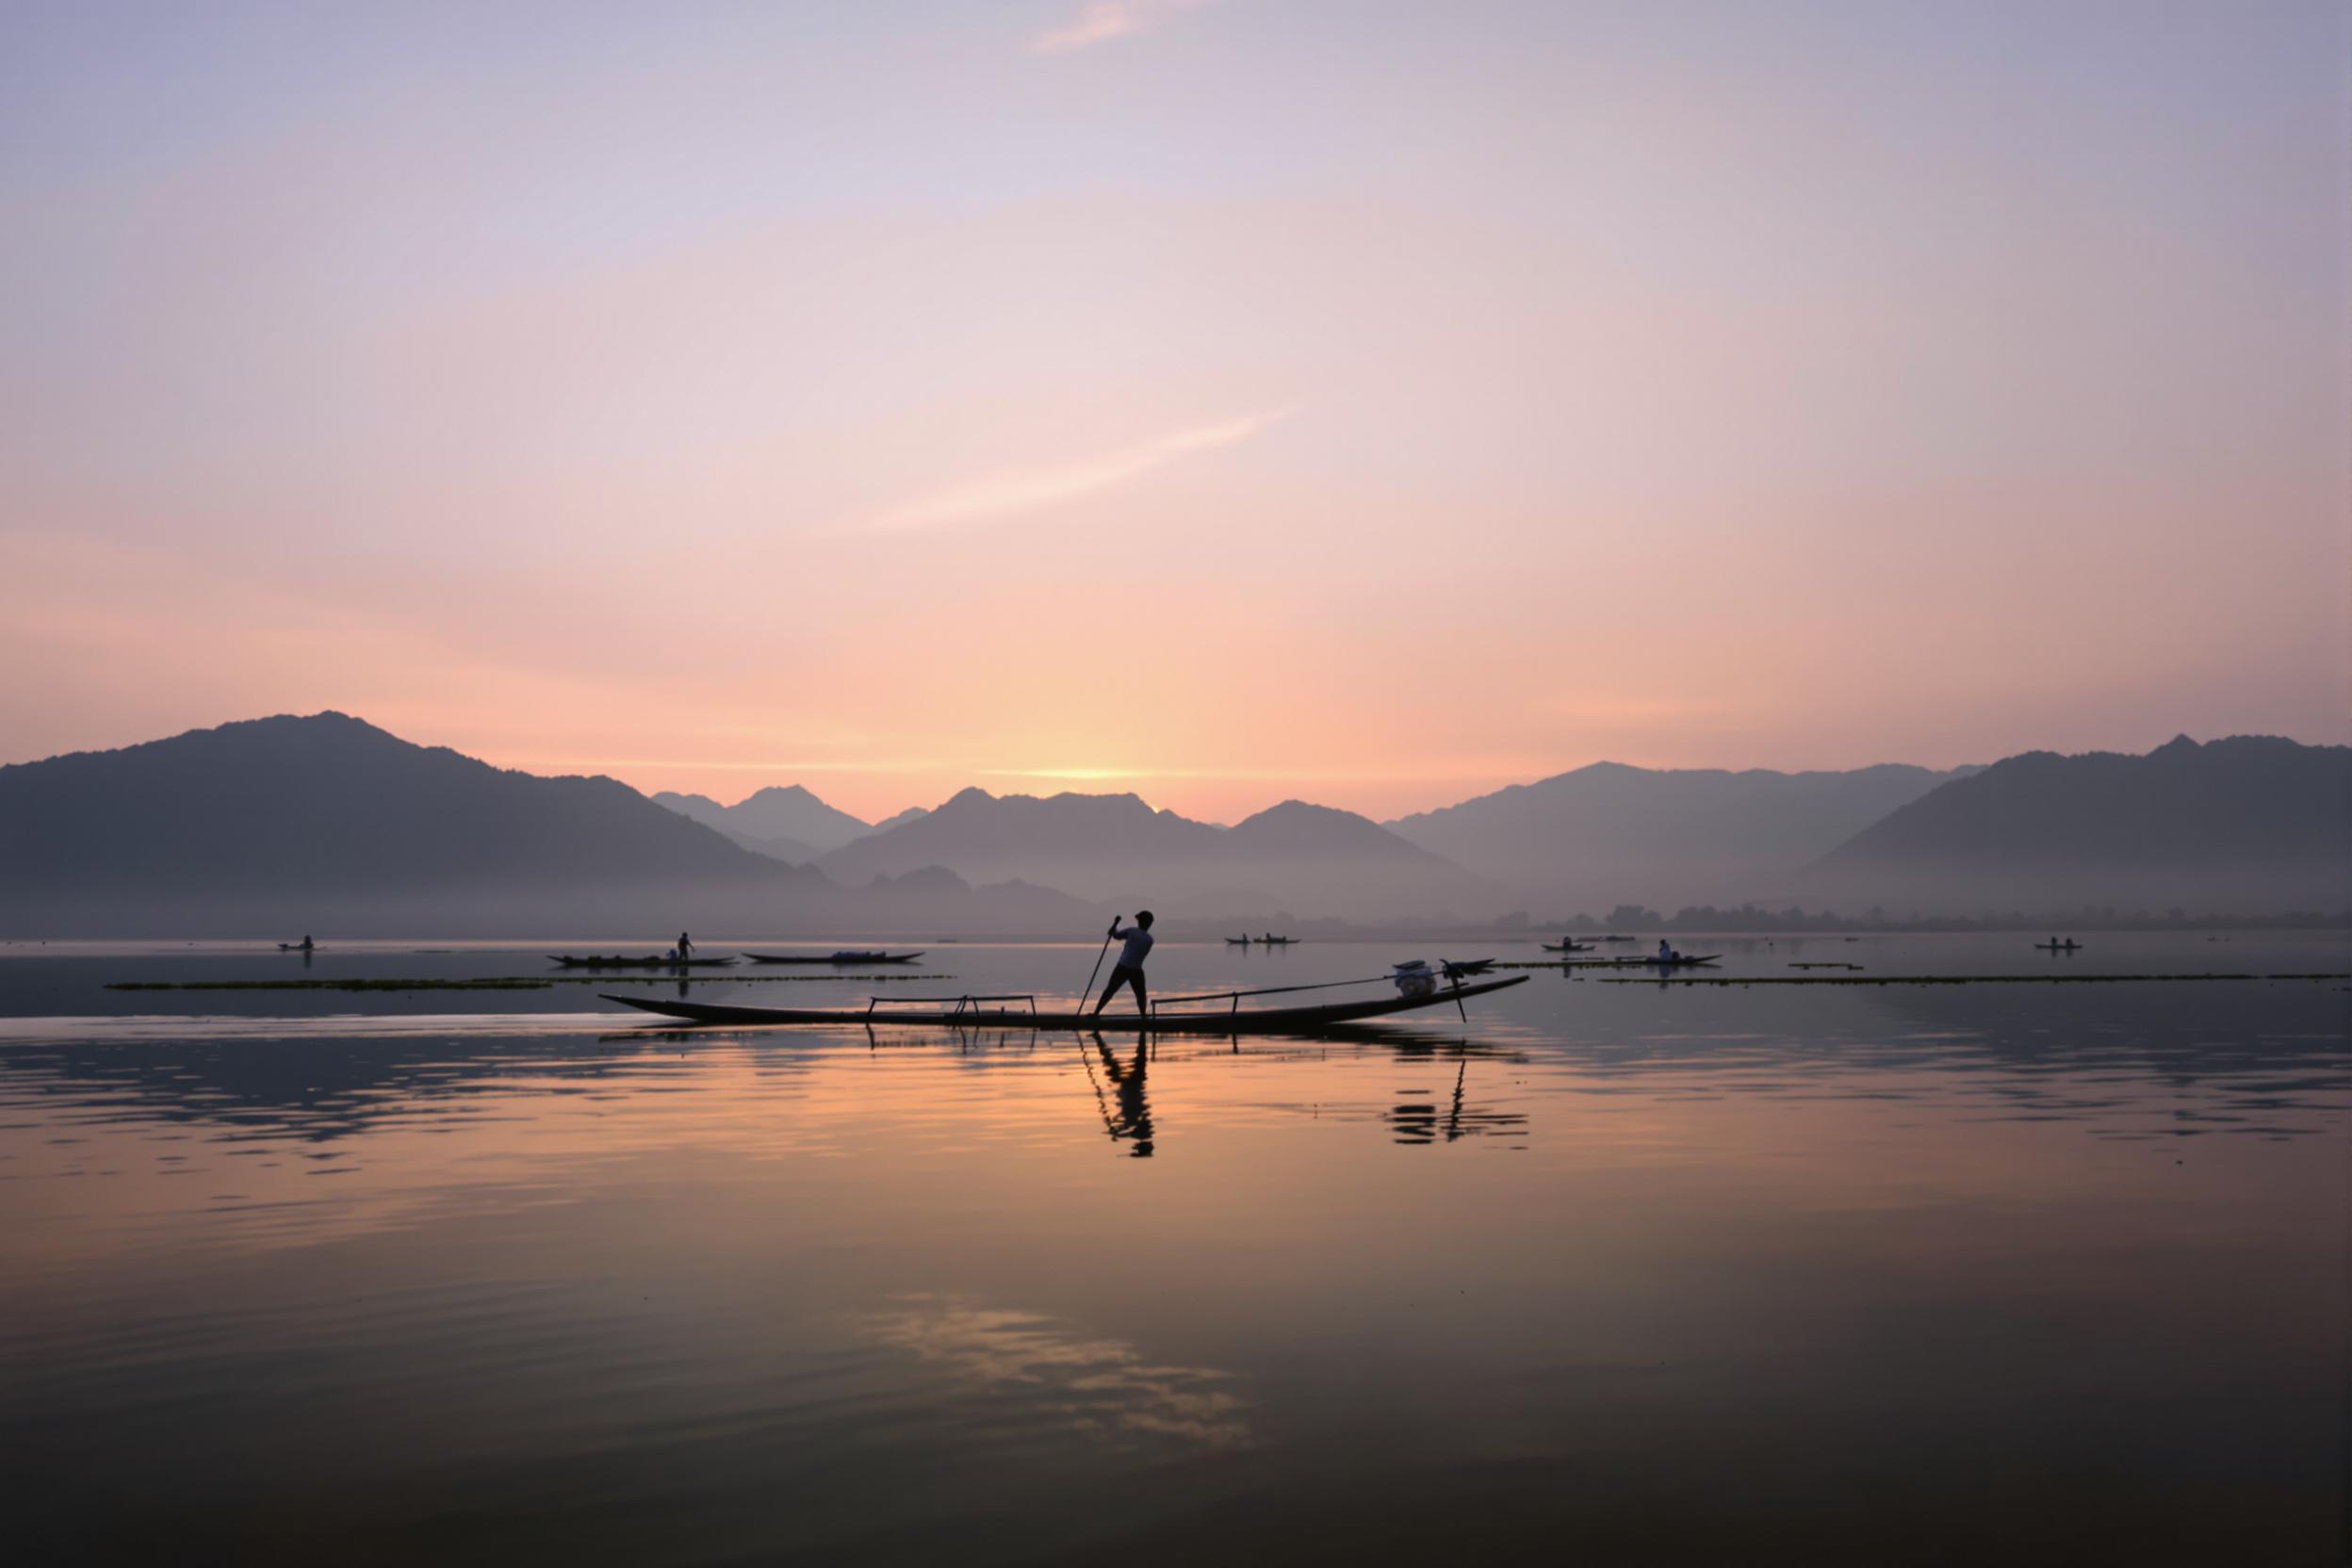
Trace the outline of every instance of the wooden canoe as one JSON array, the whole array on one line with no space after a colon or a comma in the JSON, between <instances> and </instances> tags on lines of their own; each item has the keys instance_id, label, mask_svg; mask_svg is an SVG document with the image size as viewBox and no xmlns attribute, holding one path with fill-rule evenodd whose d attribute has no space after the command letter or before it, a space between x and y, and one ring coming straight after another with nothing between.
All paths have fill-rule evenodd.
<instances>
[{"instance_id":1,"label":"wooden canoe","mask_svg":"<svg viewBox=\"0 0 2352 1568\"><path fill-rule=\"evenodd\" d=\"M673 969L697 967L722 967L734 963L733 957L678 959L662 956L587 956L549 955L550 960L561 967L579 969L643 968Z\"/></svg>"},{"instance_id":2,"label":"wooden canoe","mask_svg":"<svg viewBox=\"0 0 2352 1568\"><path fill-rule=\"evenodd\" d=\"M1424 996L1393 995L1355 1002L1222 1011L1204 1009L1151 1013L1049 1013L1004 1004L1017 999L995 997L904 999L939 1007L934 1011L885 1011L871 1004L863 1009L789 1009L694 1003L600 992L605 1000L694 1023L727 1026L883 1024L1049 1030L1138 1028L1158 1034L1277 1034L1307 1032L1441 1006L1524 983L1529 976L1516 975L1470 985L1442 987Z\"/></svg>"},{"instance_id":3,"label":"wooden canoe","mask_svg":"<svg viewBox=\"0 0 2352 1568\"><path fill-rule=\"evenodd\" d=\"M771 955L747 953L743 956L754 963L783 965L825 965L909 963L923 956L922 950L901 954L893 954L883 951L858 951L844 950L826 955Z\"/></svg>"}]
</instances>

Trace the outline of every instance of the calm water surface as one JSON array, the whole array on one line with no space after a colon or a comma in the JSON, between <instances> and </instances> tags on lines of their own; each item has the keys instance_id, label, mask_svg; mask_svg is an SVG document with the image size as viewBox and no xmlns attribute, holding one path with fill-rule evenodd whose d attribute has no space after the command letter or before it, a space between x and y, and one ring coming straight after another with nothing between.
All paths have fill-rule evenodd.
<instances>
[{"instance_id":1,"label":"calm water surface","mask_svg":"<svg viewBox=\"0 0 2352 1568\"><path fill-rule=\"evenodd\" d=\"M2309 980L1872 988L1670 988L1566 971L1413 1025L1313 1042L840 1030L680 1033L615 1014L597 990L678 994L654 977L508 991L103 990L106 981L546 976L539 949L402 943L297 957L215 946L0 949L0 1460L19 1560L698 1562L1305 1559L1452 1560L1485 1552L1601 1560L2336 1562L2344 1549L2347 982ZM2013 937L1678 942L1755 979L1829 960L1885 974L2343 971L2343 937L2099 936L2061 961ZM688 995L808 1006L892 994L1076 988L1095 948L932 946L919 979L697 979ZM1523 947L1418 942L1251 952L1163 944L1152 967L1162 990L1350 978L1410 956L1541 957Z\"/></svg>"}]
</instances>

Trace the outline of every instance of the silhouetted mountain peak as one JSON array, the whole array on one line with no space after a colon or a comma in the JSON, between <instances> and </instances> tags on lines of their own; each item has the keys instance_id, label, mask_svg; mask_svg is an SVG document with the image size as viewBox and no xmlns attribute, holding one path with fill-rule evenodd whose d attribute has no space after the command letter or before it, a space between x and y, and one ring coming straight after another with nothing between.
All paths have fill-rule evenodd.
<instances>
[{"instance_id":1,"label":"silhouetted mountain peak","mask_svg":"<svg viewBox=\"0 0 2352 1568\"><path fill-rule=\"evenodd\" d=\"M789 785L763 787L739 802L739 806L746 806L758 803L827 806L826 803L798 783Z\"/></svg>"},{"instance_id":2,"label":"silhouetted mountain peak","mask_svg":"<svg viewBox=\"0 0 2352 1568\"><path fill-rule=\"evenodd\" d=\"M2201 744L2183 735L2144 755L2026 753L1945 786L1888 815L1821 859L1813 880L1821 889L1859 890L1855 896L1909 898L2017 908L2089 899L2147 901L2269 910L2296 906L2340 907L2352 869L2352 748L2307 746L2278 737L2232 737Z\"/></svg>"}]
</instances>

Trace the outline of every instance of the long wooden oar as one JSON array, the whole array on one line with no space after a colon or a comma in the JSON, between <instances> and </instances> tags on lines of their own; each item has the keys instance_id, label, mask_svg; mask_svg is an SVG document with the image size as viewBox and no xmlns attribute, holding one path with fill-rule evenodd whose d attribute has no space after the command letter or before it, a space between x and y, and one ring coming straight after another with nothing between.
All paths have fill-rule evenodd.
<instances>
[{"instance_id":1,"label":"long wooden oar","mask_svg":"<svg viewBox=\"0 0 2352 1568\"><path fill-rule=\"evenodd\" d=\"M1091 972L1086 989L1079 1000L1077 1010L1079 1014L1084 1015L1086 999L1093 995L1093 985L1103 957L1107 955L1107 948L1113 935L1106 932L1102 950L1098 954L1096 964ZM1115 934L1119 921L1115 918L1111 924L1110 932Z\"/></svg>"}]
</instances>

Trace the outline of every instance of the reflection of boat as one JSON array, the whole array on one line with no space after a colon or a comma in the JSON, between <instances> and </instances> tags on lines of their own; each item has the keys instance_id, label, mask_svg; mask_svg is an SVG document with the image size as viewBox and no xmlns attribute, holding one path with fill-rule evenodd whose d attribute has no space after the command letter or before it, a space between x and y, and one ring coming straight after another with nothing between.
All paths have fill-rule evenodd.
<instances>
[{"instance_id":1,"label":"reflection of boat","mask_svg":"<svg viewBox=\"0 0 2352 1568\"><path fill-rule=\"evenodd\" d=\"M916 998L873 998L863 1009L787 1009L680 1002L602 993L605 1000L694 1022L727 1025L842 1025L873 1022L1041 1029L1134 1027L1155 1033L1291 1033L1385 1017L1461 1001L1524 983L1529 976L1518 975L1469 985L1454 984L1418 996L1394 995L1358 1002L1238 1009L1240 998L1325 988L1299 987L1163 999L1149 1015L1040 1012L1032 994ZM1164 1011L1160 1008L1231 1001L1228 1011ZM884 1005L926 1005L937 1010L919 1012L877 1012Z\"/></svg>"},{"instance_id":2,"label":"reflection of boat","mask_svg":"<svg viewBox=\"0 0 2352 1568\"><path fill-rule=\"evenodd\" d=\"M894 955L882 951L842 950L827 955L804 955L783 956L747 953L743 956L754 963L792 965L909 963L923 956L921 951Z\"/></svg>"},{"instance_id":3,"label":"reflection of boat","mask_svg":"<svg viewBox=\"0 0 2352 1568\"><path fill-rule=\"evenodd\" d=\"M551 961L564 968L580 969L642 968L652 969L674 969L696 967L722 967L734 963L733 956L682 959L660 956L641 956L549 955Z\"/></svg>"}]
</instances>

